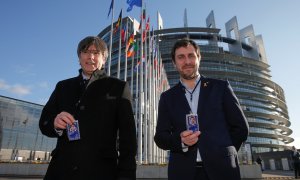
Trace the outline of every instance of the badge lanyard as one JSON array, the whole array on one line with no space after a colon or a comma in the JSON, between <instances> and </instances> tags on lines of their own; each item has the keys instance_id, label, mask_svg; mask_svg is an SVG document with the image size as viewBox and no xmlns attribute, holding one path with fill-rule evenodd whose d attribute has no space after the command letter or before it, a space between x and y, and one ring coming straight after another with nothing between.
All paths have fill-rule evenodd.
<instances>
[{"instance_id":1,"label":"badge lanyard","mask_svg":"<svg viewBox=\"0 0 300 180\"><path fill-rule=\"evenodd\" d=\"M191 109L190 115L189 113L187 116L186 120L188 123L189 118L193 117L196 118L197 122L197 124L195 126L191 127L188 126L187 130L188 129L195 131L199 131L198 117L197 113L195 114L192 113L192 107L189 108ZM191 104L190 106L193 104L193 94L195 91L201 80L199 79L197 83L192 91L189 91L184 85L185 90L190 94L190 100ZM202 159L198 148L197 153L197 159L195 160L199 161L202 161Z\"/></svg>"},{"instance_id":2,"label":"badge lanyard","mask_svg":"<svg viewBox=\"0 0 300 180\"><path fill-rule=\"evenodd\" d=\"M185 90L190 94L190 100L192 103L193 95L193 94L197 87L200 82L200 81L199 79L196 85L192 91L191 93L185 86Z\"/></svg>"},{"instance_id":3,"label":"badge lanyard","mask_svg":"<svg viewBox=\"0 0 300 180\"><path fill-rule=\"evenodd\" d=\"M191 91L190 91L185 87L184 87L186 91L190 94L190 101L192 106L193 102L193 94L195 91L197 87L200 82L200 81L199 79L193 90ZM190 107L191 109L193 108L191 107Z\"/></svg>"}]
</instances>

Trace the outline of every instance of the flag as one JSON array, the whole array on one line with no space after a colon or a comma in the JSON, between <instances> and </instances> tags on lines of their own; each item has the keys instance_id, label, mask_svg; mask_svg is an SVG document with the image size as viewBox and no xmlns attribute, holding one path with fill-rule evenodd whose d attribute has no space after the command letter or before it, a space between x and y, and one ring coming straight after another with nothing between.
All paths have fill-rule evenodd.
<instances>
[{"instance_id":1,"label":"flag","mask_svg":"<svg viewBox=\"0 0 300 180\"><path fill-rule=\"evenodd\" d=\"M137 52L138 52L139 46L138 47L138 42L135 42L134 45L134 51Z\"/></svg>"},{"instance_id":2,"label":"flag","mask_svg":"<svg viewBox=\"0 0 300 180\"><path fill-rule=\"evenodd\" d=\"M154 34L153 25L152 27L151 34L153 35L150 35L150 40L149 44L150 48L149 46L150 52L151 53L153 53L153 51L155 44L154 45L155 41L154 38Z\"/></svg>"},{"instance_id":3,"label":"flag","mask_svg":"<svg viewBox=\"0 0 300 180\"><path fill-rule=\"evenodd\" d=\"M130 45L134 43L134 34L132 33L129 38L127 42L126 49L128 49Z\"/></svg>"},{"instance_id":4,"label":"flag","mask_svg":"<svg viewBox=\"0 0 300 180\"><path fill-rule=\"evenodd\" d=\"M118 20L117 21L115 28L113 32L116 33L118 30L121 23L122 15L122 9L121 9Z\"/></svg>"},{"instance_id":5,"label":"flag","mask_svg":"<svg viewBox=\"0 0 300 180\"><path fill-rule=\"evenodd\" d=\"M127 34L126 33L126 29L127 29L126 25L124 25L121 31L121 36L122 42L125 42Z\"/></svg>"},{"instance_id":6,"label":"flag","mask_svg":"<svg viewBox=\"0 0 300 180\"><path fill-rule=\"evenodd\" d=\"M140 64L140 61L138 61L134 68L135 73L137 71Z\"/></svg>"},{"instance_id":7,"label":"flag","mask_svg":"<svg viewBox=\"0 0 300 180\"><path fill-rule=\"evenodd\" d=\"M109 17L110 14L112 9L113 9L114 1L115 0L112 0L110 6L108 14L107 18L108 17Z\"/></svg>"},{"instance_id":8,"label":"flag","mask_svg":"<svg viewBox=\"0 0 300 180\"><path fill-rule=\"evenodd\" d=\"M129 12L133 9L133 5L134 6L142 7L142 0L127 0L127 4L130 6L127 8L127 12Z\"/></svg>"},{"instance_id":9,"label":"flag","mask_svg":"<svg viewBox=\"0 0 300 180\"><path fill-rule=\"evenodd\" d=\"M134 49L134 44L132 45L131 46L127 53L127 57L130 57L134 55L135 54Z\"/></svg>"},{"instance_id":10,"label":"flag","mask_svg":"<svg viewBox=\"0 0 300 180\"><path fill-rule=\"evenodd\" d=\"M138 61L135 67L135 71L136 71L141 63L141 61ZM142 63L146 62L145 61L145 58L143 54Z\"/></svg>"},{"instance_id":11,"label":"flag","mask_svg":"<svg viewBox=\"0 0 300 180\"><path fill-rule=\"evenodd\" d=\"M138 42L134 42L130 47L130 48L127 53L127 57L130 57L135 55L135 54L138 50Z\"/></svg>"},{"instance_id":12,"label":"flag","mask_svg":"<svg viewBox=\"0 0 300 180\"><path fill-rule=\"evenodd\" d=\"M146 9L143 9L143 13L141 17L142 20L145 20L146 18Z\"/></svg>"},{"instance_id":13,"label":"flag","mask_svg":"<svg viewBox=\"0 0 300 180\"><path fill-rule=\"evenodd\" d=\"M156 57L154 60L154 69L157 69L157 65L158 63Z\"/></svg>"},{"instance_id":14,"label":"flag","mask_svg":"<svg viewBox=\"0 0 300 180\"><path fill-rule=\"evenodd\" d=\"M149 16L147 22L145 26L145 30L143 32L142 38L142 42L144 42L146 38L147 34L147 33L150 29L150 18Z\"/></svg>"},{"instance_id":15,"label":"flag","mask_svg":"<svg viewBox=\"0 0 300 180\"><path fill-rule=\"evenodd\" d=\"M138 31L140 31L142 27L142 19L141 19L139 24Z\"/></svg>"},{"instance_id":16,"label":"flag","mask_svg":"<svg viewBox=\"0 0 300 180\"><path fill-rule=\"evenodd\" d=\"M145 28L148 32L150 29L150 17L148 17L146 24L146 26Z\"/></svg>"},{"instance_id":17,"label":"flag","mask_svg":"<svg viewBox=\"0 0 300 180\"><path fill-rule=\"evenodd\" d=\"M158 23L158 27L157 28L158 30L163 29L163 21L161 16L159 12L157 12L157 15L158 19L157 17L158 21L157 19Z\"/></svg>"}]
</instances>

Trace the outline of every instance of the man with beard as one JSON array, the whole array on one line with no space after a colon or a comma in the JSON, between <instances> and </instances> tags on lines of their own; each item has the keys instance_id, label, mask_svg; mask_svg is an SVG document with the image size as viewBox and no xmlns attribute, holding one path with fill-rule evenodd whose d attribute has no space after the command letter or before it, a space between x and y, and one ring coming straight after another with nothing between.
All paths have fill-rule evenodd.
<instances>
[{"instance_id":1,"label":"man with beard","mask_svg":"<svg viewBox=\"0 0 300 180\"><path fill-rule=\"evenodd\" d=\"M197 44L193 41L189 39L183 39L176 42L172 50L171 54L174 65L180 76L180 82L172 88L163 93L160 98L158 113L158 120L154 139L158 147L170 151L168 170L168 180L217 180L224 179L237 180L241 179L237 159L237 152L243 142L247 139L249 128L247 121L236 97L228 81L217 80L205 77L199 74L200 57L200 50ZM187 121L192 118L196 118L199 128L194 129L189 126Z\"/></svg>"}]
</instances>

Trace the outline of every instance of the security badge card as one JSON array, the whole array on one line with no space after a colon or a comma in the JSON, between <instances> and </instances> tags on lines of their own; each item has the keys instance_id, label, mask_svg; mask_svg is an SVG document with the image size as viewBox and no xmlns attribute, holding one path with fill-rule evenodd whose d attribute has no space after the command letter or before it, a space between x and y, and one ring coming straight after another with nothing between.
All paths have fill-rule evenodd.
<instances>
[{"instance_id":1,"label":"security badge card","mask_svg":"<svg viewBox=\"0 0 300 180\"><path fill-rule=\"evenodd\" d=\"M187 114L186 117L186 122L187 130L192 130L194 132L199 131L198 116L197 114Z\"/></svg>"},{"instance_id":2,"label":"security badge card","mask_svg":"<svg viewBox=\"0 0 300 180\"><path fill-rule=\"evenodd\" d=\"M78 120L74 120L76 121L71 125L67 124L67 132L69 140L70 141L78 140L80 139L80 135L79 126Z\"/></svg>"}]
</instances>

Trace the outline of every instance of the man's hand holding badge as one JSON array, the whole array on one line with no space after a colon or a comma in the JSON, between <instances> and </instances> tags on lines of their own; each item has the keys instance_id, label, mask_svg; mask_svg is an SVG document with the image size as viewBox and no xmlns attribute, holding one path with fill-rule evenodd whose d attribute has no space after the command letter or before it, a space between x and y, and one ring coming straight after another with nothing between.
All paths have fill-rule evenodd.
<instances>
[{"instance_id":1,"label":"man's hand holding badge","mask_svg":"<svg viewBox=\"0 0 300 180\"><path fill-rule=\"evenodd\" d=\"M198 116L197 114L187 114L186 117L186 122L187 130L190 130L194 132L199 131Z\"/></svg>"},{"instance_id":2,"label":"man's hand holding badge","mask_svg":"<svg viewBox=\"0 0 300 180\"><path fill-rule=\"evenodd\" d=\"M190 146L191 146L197 143L199 135L200 135L198 119L198 115L196 114L187 114L186 117L186 122L187 130L182 132L180 135L181 136L181 140L185 145Z\"/></svg>"},{"instance_id":3,"label":"man's hand holding badge","mask_svg":"<svg viewBox=\"0 0 300 180\"><path fill-rule=\"evenodd\" d=\"M79 126L78 120L75 120L73 124L71 125L67 124L67 132L69 140L70 141L78 140L80 139L80 135Z\"/></svg>"},{"instance_id":4,"label":"man's hand holding badge","mask_svg":"<svg viewBox=\"0 0 300 180\"><path fill-rule=\"evenodd\" d=\"M78 120L75 120L73 116L69 113L67 112L62 111L64 112L59 113L56 117L54 121L54 128L57 130L62 130L66 129L69 140L69 141L78 140L80 139L80 135L79 126Z\"/></svg>"}]
</instances>

